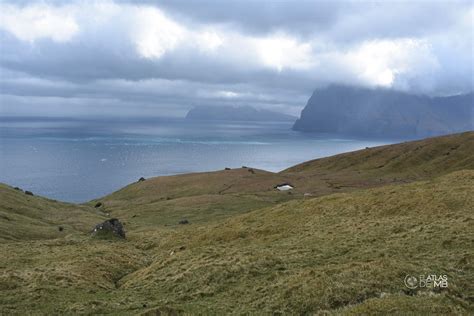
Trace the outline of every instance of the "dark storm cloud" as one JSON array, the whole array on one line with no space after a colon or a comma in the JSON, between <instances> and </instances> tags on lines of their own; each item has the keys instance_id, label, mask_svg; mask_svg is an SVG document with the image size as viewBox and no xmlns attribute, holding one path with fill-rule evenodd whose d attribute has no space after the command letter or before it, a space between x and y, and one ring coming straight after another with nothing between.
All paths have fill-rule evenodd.
<instances>
[{"instance_id":1,"label":"dark storm cloud","mask_svg":"<svg viewBox=\"0 0 474 316\"><path fill-rule=\"evenodd\" d=\"M124 113L145 111L163 115L180 115L194 104L222 105L247 104L296 114L315 87L335 82L372 86L383 86L429 94L451 94L473 90L473 7L471 1L260 1L98 1L94 2L48 1L44 2L2 1L0 11L0 87L2 112L13 116L18 103L25 110L50 112L81 113L80 107L87 108L96 101L105 112L117 113L117 108ZM28 105L28 97L44 107Z\"/></svg>"},{"instance_id":2,"label":"dark storm cloud","mask_svg":"<svg viewBox=\"0 0 474 316\"><path fill-rule=\"evenodd\" d=\"M320 31L328 28L335 22L344 4L336 1L300 1L296 3L292 1L274 1L270 0L260 1L252 1L248 0L240 1L227 1L223 2L204 0L206 1L159 1L159 5L173 14L186 20L193 21L197 23L209 23L228 24L241 30L250 33L264 34L273 31L284 30L300 34L312 33L318 30ZM145 1L145 3L153 3Z\"/></svg>"},{"instance_id":3,"label":"dark storm cloud","mask_svg":"<svg viewBox=\"0 0 474 316\"><path fill-rule=\"evenodd\" d=\"M416 1L402 0L385 1L381 0L364 1L354 0L313 0L287 1L263 0L259 1L247 0L229 0L225 1L213 0L170 0L148 1L121 1L121 3L139 3L157 6L164 9L171 14L186 22L227 24L246 33L265 34L283 30L298 36L310 36L323 33L347 41L384 37L399 37L421 35L445 29L450 24L457 20L459 11L467 10L472 7L472 2L468 0L455 0L451 1L437 0L420 0Z\"/></svg>"}]
</instances>

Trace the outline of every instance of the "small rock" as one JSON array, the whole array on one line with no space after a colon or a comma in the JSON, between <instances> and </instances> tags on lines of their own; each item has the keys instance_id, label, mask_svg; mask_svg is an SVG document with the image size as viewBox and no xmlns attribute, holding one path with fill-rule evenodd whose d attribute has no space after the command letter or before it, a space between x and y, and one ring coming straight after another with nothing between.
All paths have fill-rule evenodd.
<instances>
[{"instance_id":1,"label":"small rock","mask_svg":"<svg viewBox=\"0 0 474 316\"><path fill-rule=\"evenodd\" d=\"M144 177L140 177L138 181L138 182L142 182L146 180Z\"/></svg>"},{"instance_id":2,"label":"small rock","mask_svg":"<svg viewBox=\"0 0 474 316\"><path fill-rule=\"evenodd\" d=\"M34 194L30 191L25 191L24 193L27 195L33 196Z\"/></svg>"},{"instance_id":3,"label":"small rock","mask_svg":"<svg viewBox=\"0 0 474 316\"><path fill-rule=\"evenodd\" d=\"M23 191L18 187L14 187L14 190L21 191Z\"/></svg>"},{"instance_id":4,"label":"small rock","mask_svg":"<svg viewBox=\"0 0 474 316\"><path fill-rule=\"evenodd\" d=\"M242 168L247 169L249 167L245 166L242 166Z\"/></svg>"},{"instance_id":5,"label":"small rock","mask_svg":"<svg viewBox=\"0 0 474 316\"><path fill-rule=\"evenodd\" d=\"M231 168L226 167L225 170L231 170Z\"/></svg>"},{"instance_id":6,"label":"small rock","mask_svg":"<svg viewBox=\"0 0 474 316\"><path fill-rule=\"evenodd\" d=\"M179 224L184 225L185 224L189 224L189 221L186 219L182 219L184 220L180 220L179 223Z\"/></svg>"},{"instance_id":7,"label":"small rock","mask_svg":"<svg viewBox=\"0 0 474 316\"><path fill-rule=\"evenodd\" d=\"M95 208L98 208L102 206L103 205L102 202L98 202L95 204Z\"/></svg>"},{"instance_id":8,"label":"small rock","mask_svg":"<svg viewBox=\"0 0 474 316\"><path fill-rule=\"evenodd\" d=\"M58 229L59 232L61 232L65 229L61 226L59 226Z\"/></svg>"}]
</instances>

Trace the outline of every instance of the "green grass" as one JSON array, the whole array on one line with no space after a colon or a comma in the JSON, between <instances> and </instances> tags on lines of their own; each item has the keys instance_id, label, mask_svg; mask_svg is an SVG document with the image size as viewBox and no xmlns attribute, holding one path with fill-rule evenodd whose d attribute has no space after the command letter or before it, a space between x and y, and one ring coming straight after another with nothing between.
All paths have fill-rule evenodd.
<instances>
[{"instance_id":1,"label":"green grass","mask_svg":"<svg viewBox=\"0 0 474 316\"><path fill-rule=\"evenodd\" d=\"M0 186L0 253L8 255L0 255L0 314L160 314L186 313L199 314L387 314L472 314L474 291L474 229L474 168L472 164L473 132L422 141L365 150L310 162L277 174L258 170L253 174L244 169L155 178L132 184L117 192L101 199L102 207L94 209L95 201L81 206L27 196L6 186ZM88 233L96 223L103 221L107 213L122 220L127 234L127 240L104 240L91 238ZM440 290L426 289L409 290L402 283L407 274L448 274L449 288ZM293 194L275 191L273 185L286 181L294 183L296 187ZM448 148L456 147L457 153L441 155ZM190 225L176 225L181 218L189 219ZM304 192L313 192L314 198L303 198ZM57 231L58 224L65 227L63 234ZM389 179L403 179L378 181L384 175ZM352 182L350 187L335 187Z\"/></svg>"},{"instance_id":2,"label":"green grass","mask_svg":"<svg viewBox=\"0 0 474 316\"><path fill-rule=\"evenodd\" d=\"M2 253L16 254L0 260L3 272L0 284L2 305L5 312L21 313L32 309L47 313L97 312L102 313L136 313L155 308L169 308L198 313L260 312L307 313L322 311L337 313L380 311L394 308L400 312L427 313L468 313L473 292L474 273L472 245L474 234L471 228L474 217L474 171L461 171L430 181L327 196L304 201L294 201L254 211L215 223L169 229L160 229L129 233L127 241L110 242L79 237L44 241L6 243L0 246ZM450 288L439 292L427 289L411 292L402 284L405 275L423 273L448 274Z\"/></svg>"},{"instance_id":3,"label":"green grass","mask_svg":"<svg viewBox=\"0 0 474 316\"><path fill-rule=\"evenodd\" d=\"M316 177L325 179L334 186L347 187L359 187L378 186L393 183L401 183L426 179L447 174L454 171L474 168L474 132L466 132L464 133L456 134L397 144L376 147L314 160L303 163L282 171L281 174L288 176L308 178Z\"/></svg>"},{"instance_id":4,"label":"green grass","mask_svg":"<svg viewBox=\"0 0 474 316\"><path fill-rule=\"evenodd\" d=\"M255 169L253 174L244 168L230 170L152 178L142 182L134 183L112 194L98 200L92 201L89 205L94 205L99 200L103 203L102 210L125 221L130 228L137 229L145 229L150 226L154 228L158 226L176 226L180 220L185 218L189 220L191 224L201 224L216 221L249 211L287 201L296 197L285 192L279 192L274 189L275 184L286 182L288 178L277 174Z\"/></svg>"},{"instance_id":5,"label":"green grass","mask_svg":"<svg viewBox=\"0 0 474 316\"><path fill-rule=\"evenodd\" d=\"M61 202L36 196L30 196L19 190L15 190L7 185L0 184L0 240L25 240L55 238L59 238L71 234L76 234L88 231L92 229L94 224L106 218L101 212L90 207ZM59 231L60 225L64 231Z\"/></svg>"},{"instance_id":6,"label":"green grass","mask_svg":"<svg viewBox=\"0 0 474 316\"><path fill-rule=\"evenodd\" d=\"M156 247L169 250L158 253L153 264L126 277L122 287L155 291L157 297L166 297L181 304L191 303L190 310L210 307L221 312L235 311L244 306L246 311L310 313L321 310L342 311L371 299L378 299L385 293L383 300L389 301L407 293L402 281L406 274L436 273L449 275L451 286L443 295L451 302L444 309L463 310L469 303L459 298L472 294L473 272L471 247L474 235L469 228L474 215L473 187L474 173L470 171L457 173L431 182L389 187L348 194L338 194L306 201L296 201L238 216L223 223L194 231L186 230L169 238L169 242ZM426 300L438 299L437 294L421 291L415 295L427 295ZM187 248L170 256L171 251L183 245Z\"/></svg>"}]
</instances>

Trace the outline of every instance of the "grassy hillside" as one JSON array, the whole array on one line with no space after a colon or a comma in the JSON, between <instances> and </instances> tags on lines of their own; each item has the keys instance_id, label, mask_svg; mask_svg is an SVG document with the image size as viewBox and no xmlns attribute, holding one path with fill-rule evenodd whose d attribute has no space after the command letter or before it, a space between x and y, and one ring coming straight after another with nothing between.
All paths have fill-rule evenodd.
<instances>
[{"instance_id":1,"label":"grassy hillside","mask_svg":"<svg viewBox=\"0 0 474 316\"><path fill-rule=\"evenodd\" d=\"M354 309L366 312L400 304L399 310L454 312L468 307L468 297L472 294L474 277L472 244L474 232L469 228L474 217L474 171L460 171L433 181L400 186L393 186L348 194L338 194L306 201L295 201L241 215L218 225L212 225L196 230L188 229L159 244L152 264L124 278L121 284L122 288L149 291L160 297L177 302L176 306L189 305L189 310L211 307L221 311L280 312L310 313L321 310L348 312ZM405 275L424 273L448 274L452 284L445 292L436 293L429 291L410 292L402 285ZM180 246L186 248L171 255Z\"/></svg>"},{"instance_id":2,"label":"grassy hillside","mask_svg":"<svg viewBox=\"0 0 474 316\"><path fill-rule=\"evenodd\" d=\"M473 313L474 281L474 229L474 133L467 133L369 149L312 161L278 173L244 168L149 179L132 184L108 196L84 205L69 204L29 195L4 185L0 185L0 253L9 255L0 256L0 314L146 314L151 315L181 313L222 314L226 313L359 314L468 314ZM110 216L123 220L127 234L127 240L106 240L90 238L89 232L95 224ZM449 285L446 289L408 289L403 282L407 274L447 274ZM274 185L289 181L296 187L291 193L275 191ZM190 225L176 225L184 217L190 221ZM103 204L94 208L97 201Z\"/></svg>"},{"instance_id":3,"label":"grassy hillside","mask_svg":"<svg viewBox=\"0 0 474 316\"><path fill-rule=\"evenodd\" d=\"M434 180L328 196L302 201L293 201L243 214L221 222L174 229L160 229L144 232L130 232L128 240L118 242L95 240L82 237L25 243L2 243L0 251L14 255L1 257L0 300L4 313L21 313L34 310L44 313L74 313L79 312L125 314L152 311L179 311L199 313L264 313L309 313L325 311L331 314L378 313L389 310L401 314L411 313L466 314L472 311L474 275L472 243L474 239L472 224L474 217L474 171L459 171ZM406 274L448 274L449 288L438 291L429 289L409 290L402 284Z\"/></svg>"},{"instance_id":4,"label":"grassy hillside","mask_svg":"<svg viewBox=\"0 0 474 316\"><path fill-rule=\"evenodd\" d=\"M439 176L454 171L474 168L474 132L461 133L390 145L376 147L309 161L284 170L281 174L299 174L306 175L312 172L319 171L342 172L347 171L385 175L396 175L400 177L414 178Z\"/></svg>"},{"instance_id":5,"label":"grassy hillside","mask_svg":"<svg viewBox=\"0 0 474 316\"><path fill-rule=\"evenodd\" d=\"M91 229L93 224L105 218L102 213L87 206L81 206L48 199L42 197L26 195L23 191L14 189L6 185L0 184L0 240L25 240L63 237L69 234L85 232ZM59 227L62 227L62 231L59 231Z\"/></svg>"},{"instance_id":6,"label":"grassy hillside","mask_svg":"<svg viewBox=\"0 0 474 316\"><path fill-rule=\"evenodd\" d=\"M104 198L94 201L90 205L100 201L103 205L102 209L116 217L126 219L129 224L136 228L152 225L154 227L158 225L176 225L180 219L186 218L192 223L202 223L217 220L292 199L293 195L276 191L273 186L291 179L290 177L256 169L245 168L238 169L152 178L141 182L134 183Z\"/></svg>"},{"instance_id":7,"label":"grassy hillside","mask_svg":"<svg viewBox=\"0 0 474 316\"><path fill-rule=\"evenodd\" d=\"M282 171L280 174L294 179L299 188L318 196L332 192L351 191L355 189L383 186L389 184L397 184L429 179L438 176L444 175L457 170L474 169L474 131L462 133L391 145L376 147L309 161Z\"/></svg>"}]
</instances>

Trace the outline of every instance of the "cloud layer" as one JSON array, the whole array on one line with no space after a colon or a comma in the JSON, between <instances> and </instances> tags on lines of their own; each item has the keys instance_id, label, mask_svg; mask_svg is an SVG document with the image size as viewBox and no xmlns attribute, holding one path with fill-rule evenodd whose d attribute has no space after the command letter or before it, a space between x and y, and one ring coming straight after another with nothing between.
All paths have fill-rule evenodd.
<instances>
[{"instance_id":1,"label":"cloud layer","mask_svg":"<svg viewBox=\"0 0 474 316\"><path fill-rule=\"evenodd\" d=\"M337 1L330 2L312 1L182 1L152 2L103 1L79 2L1 2L0 7L0 106L3 115L183 115L190 107L200 104L221 106L232 105L249 105L295 114L304 106L306 100L315 88L331 83L343 83L367 86L379 86L433 95L462 93L473 90L473 31L474 7L470 1L435 2L421 1L414 2L400 1L383 2Z\"/></svg>"}]
</instances>

